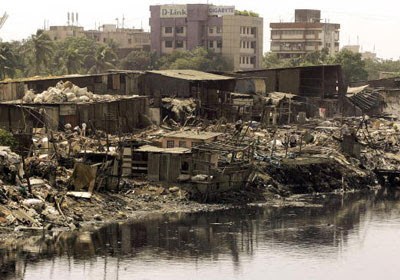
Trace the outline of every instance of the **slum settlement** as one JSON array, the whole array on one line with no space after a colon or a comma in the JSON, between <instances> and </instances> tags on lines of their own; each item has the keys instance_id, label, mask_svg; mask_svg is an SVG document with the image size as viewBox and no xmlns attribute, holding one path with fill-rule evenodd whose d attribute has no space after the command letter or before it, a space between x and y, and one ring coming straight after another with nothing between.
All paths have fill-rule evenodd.
<instances>
[{"instance_id":1,"label":"slum settlement","mask_svg":"<svg viewBox=\"0 0 400 280\"><path fill-rule=\"evenodd\" d=\"M360 190L380 186L398 186L400 170L399 141L399 109L400 78L371 81L354 85L344 85L345 78L339 65L312 66L222 73L208 73L191 70L136 71L111 71L103 74L40 77L0 82L0 171L0 225L1 229L40 230L57 227L73 229L88 221L126 218L137 210L155 210L170 211L207 209L205 202L215 202L219 205L263 201L307 193Z\"/></svg>"}]
</instances>

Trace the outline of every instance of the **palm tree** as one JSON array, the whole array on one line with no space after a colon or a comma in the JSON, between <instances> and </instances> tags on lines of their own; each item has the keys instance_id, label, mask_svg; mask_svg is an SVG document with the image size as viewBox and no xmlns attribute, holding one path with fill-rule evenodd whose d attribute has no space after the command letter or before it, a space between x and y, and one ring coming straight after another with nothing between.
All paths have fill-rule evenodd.
<instances>
[{"instance_id":1,"label":"palm tree","mask_svg":"<svg viewBox=\"0 0 400 280\"><path fill-rule=\"evenodd\" d=\"M65 66L67 70L68 74L77 73L80 71L81 67L83 64L83 57L80 53L78 49L72 48L71 47L67 49L64 54L64 60Z\"/></svg>"},{"instance_id":2,"label":"palm tree","mask_svg":"<svg viewBox=\"0 0 400 280\"><path fill-rule=\"evenodd\" d=\"M109 46L105 45L100 45L96 50L94 57L93 56L94 65L89 71L89 73L101 73L107 70L114 68L117 60L117 56L115 53Z\"/></svg>"},{"instance_id":3,"label":"palm tree","mask_svg":"<svg viewBox=\"0 0 400 280\"><path fill-rule=\"evenodd\" d=\"M0 77L3 81L7 76L12 78L15 74L17 65L17 59L15 54L10 44L8 43L0 43Z\"/></svg>"},{"instance_id":4,"label":"palm tree","mask_svg":"<svg viewBox=\"0 0 400 280\"><path fill-rule=\"evenodd\" d=\"M37 75L41 73L40 72L41 66L46 67L48 66L51 60L51 58L54 52L54 47L53 43L48 35L42 30L38 30L36 34L37 35L33 35L28 43L30 46L30 51L32 51L35 65L35 71Z\"/></svg>"}]
</instances>

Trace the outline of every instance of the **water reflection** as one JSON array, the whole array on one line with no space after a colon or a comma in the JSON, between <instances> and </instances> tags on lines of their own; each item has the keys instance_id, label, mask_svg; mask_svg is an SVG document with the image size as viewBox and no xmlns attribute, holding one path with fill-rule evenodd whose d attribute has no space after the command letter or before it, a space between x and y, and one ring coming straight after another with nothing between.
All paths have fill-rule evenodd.
<instances>
[{"instance_id":1,"label":"water reflection","mask_svg":"<svg viewBox=\"0 0 400 280\"><path fill-rule=\"evenodd\" d=\"M201 279L207 275L205 268L216 273L210 279L230 278L234 277L251 279L257 269L263 270L267 262L276 265L268 271L279 270L279 257L282 263L293 259L310 265L307 255L312 257L312 261L322 266L325 261L336 261L344 256L352 245L363 246L371 222L380 224L394 223L398 228L400 224L400 193L382 190L373 194L351 194L343 196L334 196L327 202L318 199L314 202L323 203L323 207L296 207L274 208L252 207L211 213L154 215L138 221L122 224L112 224L94 232L72 233L63 233L52 236L47 235L37 236L2 244L0 252L1 279L43 279L43 273L51 279L129 279L134 275L139 279L154 279L146 275L168 275L171 266L184 276L180 279L190 279L184 274L191 272L194 278ZM256 268L249 271L250 267ZM248 277L243 277L244 272Z\"/></svg>"}]
</instances>

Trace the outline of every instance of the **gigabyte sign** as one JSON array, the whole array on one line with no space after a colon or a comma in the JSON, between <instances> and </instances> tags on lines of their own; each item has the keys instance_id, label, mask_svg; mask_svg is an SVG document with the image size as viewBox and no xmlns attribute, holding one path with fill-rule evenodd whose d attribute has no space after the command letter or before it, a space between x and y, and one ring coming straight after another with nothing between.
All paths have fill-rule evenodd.
<instances>
[{"instance_id":1,"label":"gigabyte sign","mask_svg":"<svg viewBox=\"0 0 400 280\"><path fill-rule=\"evenodd\" d=\"M213 16L218 15L216 16L233 15L235 14L235 6L218 6L210 5L209 8L208 14Z\"/></svg>"},{"instance_id":2,"label":"gigabyte sign","mask_svg":"<svg viewBox=\"0 0 400 280\"><path fill-rule=\"evenodd\" d=\"M160 8L160 17L163 18L186 18L187 16L187 6L185 5L162 5Z\"/></svg>"}]
</instances>

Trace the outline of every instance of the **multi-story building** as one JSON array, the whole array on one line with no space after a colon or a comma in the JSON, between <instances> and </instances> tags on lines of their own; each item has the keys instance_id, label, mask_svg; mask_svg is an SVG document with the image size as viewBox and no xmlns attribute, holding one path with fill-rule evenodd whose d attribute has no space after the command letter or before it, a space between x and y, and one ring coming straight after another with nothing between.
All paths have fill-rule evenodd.
<instances>
[{"instance_id":1,"label":"multi-story building","mask_svg":"<svg viewBox=\"0 0 400 280\"><path fill-rule=\"evenodd\" d=\"M242 70L257 69L261 67L263 50L263 19L257 15L249 13L248 15L238 15L235 11L235 6L217 6L205 4L188 4L186 5L158 5L150 6L151 18L150 17L151 37L151 49L157 52L158 55L168 54L174 51L192 50L201 46L219 53L230 61L235 70Z\"/></svg>"},{"instance_id":2,"label":"multi-story building","mask_svg":"<svg viewBox=\"0 0 400 280\"><path fill-rule=\"evenodd\" d=\"M84 30L84 27L70 25L64 26L50 26L49 30L45 30L45 31L53 41L63 40L69 36L77 37L84 36L90 38L99 43L105 44L112 41L117 44L119 51L126 53L133 50L150 50L150 33L146 32L142 29L119 28L114 24L106 24L101 26L98 30Z\"/></svg>"},{"instance_id":3,"label":"multi-story building","mask_svg":"<svg viewBox=\"0 0 400 280\"><path fill-rule=\"evenodd\" d=\"M361 46L359 45L346 45L342 47L342 50L348 50L355 53L360 53L363 60L368 59L369 59L373 60L377 58L377 54L374 52L367 51L363 52ZM360 50L361 48L361 52Z\"/></svg>"},{"instance_id":4,"label":"multi-story building","mask_svg":"<svg viewBox=\"0 0 400 280\"><path fill-rule=\"evenodd\" d=\"M339 36L340 24L335 24L322 22L320 10L295 10L295 22L270 23L271 33L271 52L277 53L278 57L284 59L298 57L304 54L324 49L325 48L329 50L329 54L333 55L339 51Z\"/></svg>"}]
</instances>

